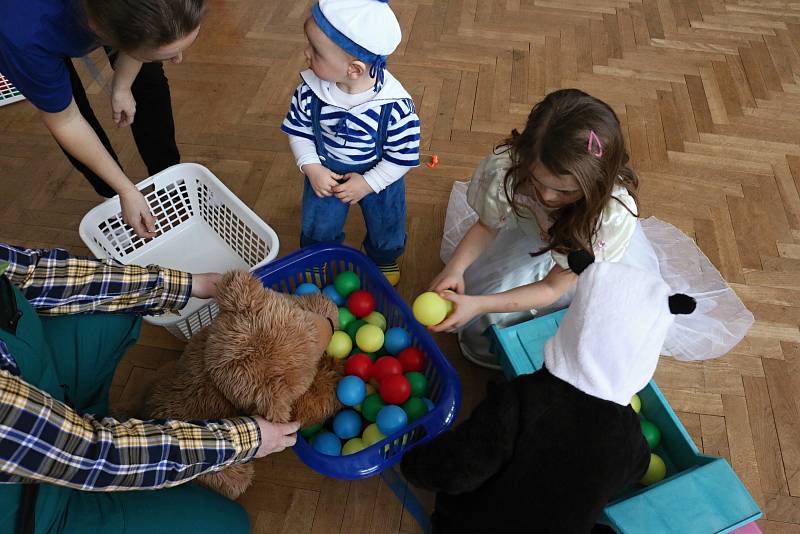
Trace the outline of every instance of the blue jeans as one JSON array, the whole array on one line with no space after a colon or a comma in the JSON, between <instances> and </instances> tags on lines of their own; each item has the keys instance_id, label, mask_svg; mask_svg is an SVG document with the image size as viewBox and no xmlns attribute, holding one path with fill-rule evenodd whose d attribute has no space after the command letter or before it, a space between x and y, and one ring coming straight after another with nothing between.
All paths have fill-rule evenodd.
<instances>
[{"instance_id":1,"label":"blue jeans","mask_svg":"<svg viewBox=\"0 0 800 534\"><path fill-rule=\"evenodd\" d=\"M401 178L379 193L370 193L359 202L365 222L367 233L363 243L364 250L376 264L383 265L395 262L405 249L406 235L405 225L406 217L405 186L404 179ZM350 206L333 196L320 198L314 192L306 176L303 195L301 243L303 247L326 242L341 243L345 237L343 229Z\"/></svg>"}]
</instances>

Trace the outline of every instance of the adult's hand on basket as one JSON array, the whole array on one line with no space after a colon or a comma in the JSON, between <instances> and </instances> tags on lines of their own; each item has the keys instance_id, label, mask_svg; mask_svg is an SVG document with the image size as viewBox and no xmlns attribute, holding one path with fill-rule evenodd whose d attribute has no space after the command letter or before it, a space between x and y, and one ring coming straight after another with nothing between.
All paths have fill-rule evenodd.
<instances>
[{"instance_id":1,"label":"adult's hand on basket","mask_svg":"<svg viewBox=\"0 0 800 534\"><path fill-rule=\"evenodd\" d=\"M300 423L296 422L284 423L271 423L262 417L258 416L253 416L259 427L261 438L261 443L255 455L256 458L261 458L270 454L282 451L286 448L293 446L296 442L297 437L296 433L300 427Z\"/></svg>"},{"instance_id":2,"label":"adult's hand on basket","mask_svg":"<svg viewBox=\"0 0 800 534\"><path fill-rule=\"evenodd\" d=\"M482 300L481 296L475 296L461 295L447 291L439 292L440 297L453 303L455 308L440 324L429 327L429 330L433 332L446 332L451 333L456 331L467 324L475 317L485 312L482 307Z\"/></svg>"},{"instance_id":3,"label":"adult's hand on basket","mask_svg":"<svg viewBox=\"0 0 800 534\"><path fill-rule=\"evenodd\" d=\"M144 238L151 238L156 236L155 218L151 213L143 194L139 190L132 186L119 194L121 204L122 214L124 222L131 226L138 236Z\"/></svg>"}]
</instances>

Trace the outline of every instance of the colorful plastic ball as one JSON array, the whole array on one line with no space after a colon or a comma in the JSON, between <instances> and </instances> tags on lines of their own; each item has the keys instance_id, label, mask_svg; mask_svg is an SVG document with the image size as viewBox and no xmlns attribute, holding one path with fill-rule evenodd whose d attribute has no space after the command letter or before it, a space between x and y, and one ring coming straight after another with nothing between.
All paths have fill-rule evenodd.
<instances>
[{"instance_id":1,"label":"colorful plastic ball","mask_svg":"<svg viewBox=\"0 0 800 534\"><path fill-rule=\"evenodd\" d=\"M323 454L331 456L339 456L341 453L341 443L338 437L331 432L325 431L317 435L312 441L312 445L315 450Z\"/></svg>"},{"instance_id":2,"label":"colorful plastic ball","mask_svg":"<svg viewBox=\"0 0 800 534\"><path fill-rule=\"evenodd\" d=\"M370 293L364 290L358 290L351 293L347 300L347 306L354 315L359 318L364 318L374 311L375 307L375 299Z\"/></svg>"},{"instance_id":3,"label":"colorful plastic ball","mask_svg":"<svg viewBox=\"0 0 800 534\"><path fill-rule=\"evenodd\" d=\"M333 431L338 437L345 440L360 435L361 429L361 417L355 410L342 410L333 418Z\"/></svg>"},{"instance_id":4,"label":"colorful plastic ball","mask_svg":"<svg viewBox=\"0 0 800 534\"><path fill-rule=\"evenodd\" d=\"M349 440L343 445L341 453L342 456L352 454L359 452L365 448L365 445L362 439L358 437L356 437Z\"/></svg>"},{"instance_id":5,"label":"colorful plastic ball","mask_svg":"<svg viewBox=\"0 0 800 534\"><path fill-rule=\"evenodd\" d=\"M371 358L365 354L360 353L352 355L348 358L345 364L345 374L357 376L366 382L370 379L373 362Z\"/></svg>"},{"instance_id":6,"label":"colorful plastic ball","mask_svg":"<svg viewBox=\"0 0 800 534\"><path fill-rule=\"evenodd\" d=\"M382 329L380 330L386 331L387 326L387 322L384 316L380 312L374 311L368 315L363 318L367 323L372 324Z\"/></svg>"},{"instance_id":7,"label":"colorful plastic ball","mask_svg":"<svg viewBox=\"0 0 800 534\"><path fill-rule=\"evenodd\" d=\"M345 298L349 296L353 292L360 288L360 279L353 271L345 271L335 277L334 284L335 288L340 295Z\"/></svg>"},{"instance_id":8,"label":"colorful plastic ball","mask_svg":"<svg viewBox=\"0 0 800 534\"><path fill-rule=\"evenodd\" d=\"M361 412L363 417L368 421L375 422L378 412L386 405L377 393L373 393L365 398L361 404L362 408Z\"/></svg>"},{"instance_id":9,"label":"colorful plastic ball","mask_svg":"<svg viewBox=\"0 0 800 534\"><path fill-rule=\"evenodd\" d=\"M406 413L400 406L390 405L381 409L377 415L376 422L379 430L386 435L391 435L403 428L408 423L408 417Z\"/></svg>"},{"instance_id":10,"label":"colorful plastic ball","mask_svg":"<svg viewBox=\"0 0 800 534\"><path fill-rule=\"evenodd\" d=\"M412 422L420 418L428 412L428 407L424 401L417 397L411 397L402 405L402 409L406 412L409 422Z\"/></svg>"},{"instance_id":11,"label":"colorful plastic ball","mask_svg":"<svg viewBox=\"0 0 800 534\"><path fill-rule=\"evenodd\" d=\"M425 398L422 399L424 403L425 403L427 407L429 412L433 410L435 406L433 402L430 398L425 397Z\"/></svg>"},{"instance_id":12,"label":"colorful plastic ball","mask_svg":"<svg viewBox=\"0 0 800 534\"><path fill-rule=\"evenodd\" d=\"M359 348L367 352L374 352L381 348L384 343L384 333L379 327L370 324L366 324L361 326L356 333L356 343Z\"/></svg>"},{"instance_id":13,"label":"colorful plastic ball","mask_svg":"<svg viewBox=\"0 0 800 534\"><path fill-rule=\"evenodd\" d=\"M300 431L301 435L306 438L311 438L321 430L323 426L322 423L318 423L302 429Z\"/></svg>"},{"instance_id":14,"label":"colorful plastic ball","mask_svg":"<svg viewBox=\"0 0 800 534\"><path fill-rule=\"evenodd\" d=\"M345 299L341 296L333 285L327 285L322 289L322 294L334 302L338 306L343 306L345 303Z\"/></svg>"},{"instance_id":15,"label":"colorful plastic ball","mask_svg":"<svg viewBox=\"0 0 800 534\"><path fill-rule=\"evenodd\" d=\"M345 331L350 324L356 320L355 316L345 307L339 307L339 316L338 314L339 322L339 330Z\"/></svg>"},{"instance_id":16,"label":"colorful plastic ball","mask_svg":"<svg viewBox=\"0 0 800 534\"><path fill-rule=\"evenodd\" d=\"M411 387L409 381L405 376L399 374L395 374L384 377L381 381L379 391L381 398L388 404L402 404L411 396Z\"/></svg>"},{"instance_id":17,"label":"colorful plastic ball","mask_svg":"<svg viewBox=\"0 0 800 534\"><path fill-rule=\"evenodd\" d=\"M377 390L371 383L367 383L366 386L366 392L367 396L371 395L377 392Z\"/></svg>"},{"instance_id":18,"label":"colorful plastic ball","mask_svg":"<svg viewBox=\"0 0 800 534\"><path fill-rule=\"evenodd\" d=\"M632 408L637 414L640 413L641 409L641 402L640 397L636 394L634 394L631 399L631 400L630 404Z\"/></svg>"},{"instance_id":19,"label":"colorful plastic ball","mask_svg":"<svg viewBox=\"0 0 800 534\"><path fill-rule=\"evenodd\" d=\"M409 372L405 374L405 376L409 382L411 390L411 396L422 397L427 394L428 382L424 375L418 372Z\"/></svg>"},{"instance_id":20,"label":"colorful plastic ball","mask_svg":"<svg viewBox=\"0 0 800 534\"><path fill-rule=\"evenodd\" d=\"M315 284L306 282L308 283L303 283L298 286L295 291L295 294L299 296L320 293L320 290Z\"/></svg>"},{"instance_id":21,"label":"colorful plastic ball","mask_svg":"<svg viewBox=\"0 0 800 534\"><path fill-rule=\"evenodd\" d=\"M337 397L344 406L353 406L362 403L366 395L366 388L363 380L356 376L346 376L341 379L337 385Z\"/></svg>"},{"instance_id":22,"label":"colorful plastic ball","mask_svg":"<svg viewBox=\"0 0 800 534\"><path fill-rule=\"evenodd\" d=\"M390 356L382 356L375 362L372 368L372 377L380 383L386 377L390 375L402 375L402 366L397 358Z\"/></svg>"},{"instance_id":23,"label":"colorful plastic ball","mask_svg":"<svg viewBox=\"0 0 800 534\"><path fill-rule=\"evenodd\" d=\"M424 292L417 297L412 306L412 310L415 318L421 323L426 326L433 326L442 322L446 317L451 307L446 300L442 298L435 292Z\"/></svg>"},{"instance_id":24,"label":"colorful plastic ball","mask_svg":"<svg viewBox=\"0 0 800 534\"><path fill-rule=\"evenodd\" d=\"M661 433L659 429L656 425L649 421L642 419L640 422L640 426L643 434L648 445L651 450L655 449L659 444L661 440Z\"/></svg>"},{"instance_id":25,"label":"colorful plastic ball","mask_svg":"<svg viewBox=\"0 0 800 534\"><path fill-rule=\"evenodd\" d=\"M326 349L327 354L335 358L340 359L348 356L352 348L352 340L345 332L337 331L334 332Z\"/></svg>"},{"instance_id":26,"label":"colorful plastic ball","mask_svg":"<svg viewBox=\"0 0 800 534\"><path fill-rule=\"evenodd\" d=\"M355 343L356 334L360 328L366 324L364 320L360 319L355 319L349 323L345 330L350 337L353 341Z\"/></svg>"},{"instance_id":27,"label":"colorful plastic ball","mask_svg":"<svg viewBox=\"0 0 800 534\"><path fill-rule=\"evenodd\" d=\"M651 453L649 466L644 476L640 481L643 485L648 486L656 483L662 480L666 475L667 470L664 462L657 454Z\"/></svg>"},{"instance_id":28,"label":"colorful plastic ball","mask_svg":"<svg viewBox=\"0 0 800 534\"><path fill-rule=\"evenodd\" d=\"M409 334L405 329L398 327L393 327L386 331L385 336L384 345L386 349L390 354L395 355L399 354L403 350L411 345L411 338Z\"/></svg>"},{"instance_id":29,"label":"colorful plastic ball","mask_svg":"<svg viewBox=\"0 0 800 534\"><path fill-rule=\"evenodd\" d=\"M404 372L409 372L413 371L420 372L424 369L425 362L425 358L421 350L415 347L409 347L401 350L397 357L401 364Z\"/></svg>"},{"instance_id":30,"label":"colorful plastic ball","mask_svg":"<svg viewBox=\"0 0 800 534\"><path fill-rule=\"evenodd\" d=\"M376 423L372 423L365 428L362 434L362 441L366 448L384 439L386 436L381 432Z\"/></svg>"}]
</instances>

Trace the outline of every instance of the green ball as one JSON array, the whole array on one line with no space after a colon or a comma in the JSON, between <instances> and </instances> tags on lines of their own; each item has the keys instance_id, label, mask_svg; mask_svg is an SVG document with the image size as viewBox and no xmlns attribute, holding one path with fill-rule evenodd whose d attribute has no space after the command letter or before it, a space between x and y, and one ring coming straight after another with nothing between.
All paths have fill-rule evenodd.
<instances>
[{"instance_id":1,"label":"green ball","mask_svg":"<svg viewBox=\"0 0 800 534\"><path fill-rule=\"evenodd\" d=\"M661 440L661 433L659 429L656 425L651 422L644 419L640 419L640 425L641 429L650 449L652 450L656 448L659 444Z\"/></svg>"},{"instance_id":2,"label":"green ball","mask_svg":"<svg viewBox=\"0 0 800 534\"><path fill-rule=\"evenodd\" d=\"M345 332L347 328L356 318L348 308L344 307L339 307L339 330L344 330Z\"/></svg>"},{"instance_id":3,"label":"green ball","mask_svg":"<svg viewBox=\"0 0 800 534\"><path fill-rule=\"evenodd\" d=\"M376 421L377 413L386 405L378 393L373 393L365 398L363 402L361 411L362 415L367 421L374 422Z\"/></svg>"},{"instance_id":4,"label":"green ball","mask_svg":"<svg viewBox=\"0 0 800 534\"><path fill-rule=\"evenodd\" d=\"M361 438L356 437L349 440L343 445L341 452L342 456L356 453L364 449L365 445Z\"/></svg>"},{"instance_id":5,"label":"green ball","mask_svg":"<svg viewBox=\"0 0 800 534\"><path fill-rule=\"evenodd\" d=\"M382 329L380 330L386 331L387 327L387 322L384 316L380 312L374 311L367 315L364 319L367 323L372 324Z\"/></svg>"},{"instance_id":6,"label":"green ball","mask_svg":"<svg viewBox=\"0 0 800 534\"><path fill-rule=\"evenodd\" d=\"M415 421L424 415L428 412L427 406L423 400L417 397L410 397L402 406L403 410L406 412L409 422Z\"/></svg>"},{"instance_id":7,"label":"green ball","mask_svg":"<svg viewBox=\"0 0 800 534\"><path fill-rule=\"evenodd\" d=\"M317 424L301 429L300 432L303 437L308 438L312 437L318 433L323 427L322 423L317 423Z\"/></svg>"},{"instance_id":8,"label":"green ball","mask_svg":"<svg viewBox=\"0 0 800 534\"><path fill-rule=\"evenodd\" d=\"M650 463L646 472L642 479L640 480L641 484L648 486L656 483L662 480L666 475L667 470L664 462L658 455L651 453Z\"/></svg>"},{"instance_id":9,"label":"green ball","mask_svg":"<svg viewBox=\"0 0 800 534\"><path fill-rule=\"evenodd\" d=\"M355 342L356 334L359 329L366 324L364 320L360 319L356 319L350 322L345 330L350 337L354 344Z\"/></svg>"},{"instance_id":10,"label":"green ball","mask_svg":"<svg viewBox=\"0 0 800 534\"><path fill-rule=\"evenodd\" d=\"M357 274L351 271L345 271L337 276L334 281L334 287L341 296L346 298L352 293L360 288L360 280Z\"/></svg>"},{"instance_id":11,"label":"green ball","mask_svg":"<svg viewBox=\"0 0 800 534\"><path fill-rule=\"evenodd\" d=\"M427 393L428 385L427 380L423 374L418 372L413 371L405 374L405 376L408 380L410 384L411 394L412 397L424 397Z\"/></svg>"}]
</instances>

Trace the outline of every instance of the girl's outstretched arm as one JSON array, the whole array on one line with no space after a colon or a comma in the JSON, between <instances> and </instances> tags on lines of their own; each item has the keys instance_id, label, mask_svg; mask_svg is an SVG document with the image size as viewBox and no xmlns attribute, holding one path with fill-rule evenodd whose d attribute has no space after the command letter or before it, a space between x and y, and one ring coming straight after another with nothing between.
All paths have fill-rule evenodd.
<instances>
[{"instance_id":1,"label":"girl's outstretched arm","mask_svg":"<svg viewBox=\"0 0 800 534\"><path fill-rule=\"evenodd\" d=\"M440 324L429 329L435 332L454 332L471 321L474 317L488 313L519 312L543 307L553 303L571 288L577 282L577 276L571 271L556 265L550 271L545 278L540 281L503 292L490 295L471 296L440 292L440 296L455 303L454 311Z\"/></svg>"},{"instance_id":2,"label":"girl's outstretched arm","mask_svg":"<svg viewBox=\"0 0 800 534\"><path fill-rule=\"evenodd\" d=\"M469 266L478 259L482 253L497 235L497 230L489 227L478 220L466 233L455 250L452 257L445 267L434 279L430 285L429 290L439 292L450 289L459 294L464 294L464 273Z\"/></svg>"}]
</instances>

